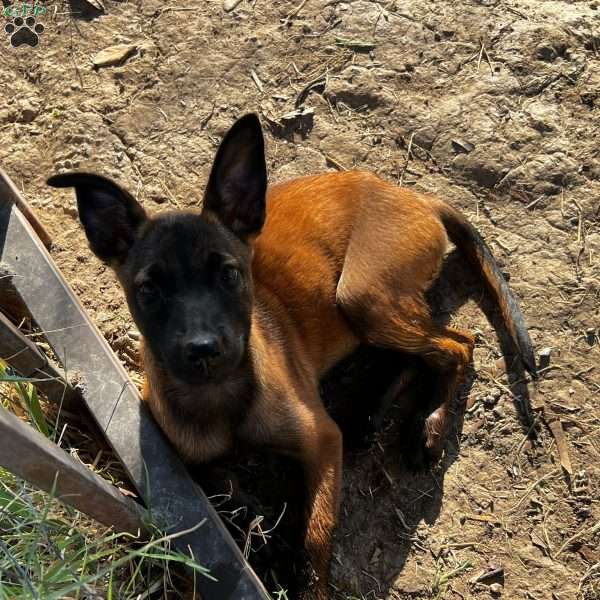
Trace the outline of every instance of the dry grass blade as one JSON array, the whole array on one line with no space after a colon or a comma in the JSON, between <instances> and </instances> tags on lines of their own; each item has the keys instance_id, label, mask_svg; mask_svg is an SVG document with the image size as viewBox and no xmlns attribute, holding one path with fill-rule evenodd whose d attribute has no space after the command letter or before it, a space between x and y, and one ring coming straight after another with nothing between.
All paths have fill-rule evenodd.
<instances>
[{"instance_id":1,"label":"dry grass blade","mask_svg":"<svg viewBox=\"0 0 600 600\"><path fill-rule=\"evenodd\" d=\"M600 531L600 521L591 528L587 527L587 526L582 528L575 534L566 540L558 550L556 553L556 556L560 555L563 552L572 544L579 539L585 535L593 536Z\"/></svg>"},{"instance_id":2,"label":"dry grass blade","mask_svg":"<svg viewBox=\"0 0 600 600\"><path fill-rule=\"evenodd\" d=\"M336 45L343 48L347 48L356 51L368 51L373 50L377 45L373 42L357 39L351 39L347 38L337 37L335 40Z\"/></svg>"},{"instance_id":3,"label":"dry grass blade","mask_svg":"<svg viewBox=\"0 0 600 600\"><path fill-rule=\"evenodd\" d=\"M258 90L262 93L264 92L264 88L262 83L256 72L253 69L250 71L251 77L256 86Z\"/></svg>"}]
</instances>

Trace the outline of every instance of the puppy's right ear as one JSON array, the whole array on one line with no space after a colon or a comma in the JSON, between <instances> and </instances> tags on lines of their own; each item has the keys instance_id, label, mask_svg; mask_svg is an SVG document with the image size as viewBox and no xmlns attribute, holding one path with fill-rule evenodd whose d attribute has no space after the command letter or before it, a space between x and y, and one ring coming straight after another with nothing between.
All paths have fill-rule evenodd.
<instances>
[{"instance_id":1,"label":"puppy's right ear","mask_svg":"<svg viewBox=\"0 0 600 600\"><path fill-rule=\"evenodd\" d=\"M74 186L76 193L79 217L84 227L92 251L102 260L115 266L124 262L133 243L138 229L147 218L145 211L133 197L110 179L92 173L66 173L50 177L47 181L48 185L61 188Z\"/></svg>"}]
</instances>

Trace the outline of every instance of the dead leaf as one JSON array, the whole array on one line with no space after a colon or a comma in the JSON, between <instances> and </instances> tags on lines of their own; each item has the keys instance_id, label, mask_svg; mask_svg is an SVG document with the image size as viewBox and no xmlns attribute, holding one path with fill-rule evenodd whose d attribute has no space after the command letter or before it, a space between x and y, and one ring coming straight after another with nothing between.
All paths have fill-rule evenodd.
<instances>
[{"instance_id":1,"label":"dead leaf","mask_svg":"<svg viewBox=\"0 0 600 600\"><path fill-rule=\"evenodd\" d=\"M451 142L453 148L456 152L463 153L467 154L471 152L475 149L475 145L467 141L459 139L452 139Z\"/></svg>"},{"instance_id":2,"label":"dead leaf","mask_svg":"<svg viewBox=\"0 0 600 600\"><path fill-rule=\"evenodd\" d=\"M593 564L600 560L600 552L598 549L594 549L585 544L578 548L577 552L590 563Z\"/></svg>"},{"instance_id":3,"label":"dead leaf","mask_svg":"<svg viewBox=\"0 0 600 600\"><path fill-rule=\"evenodd\" d=\"M532 544L540 549L546 556L550 556L550 552L548 547L545 541L535 532L531 532L530 537Z\"/></svg>"},{"instance_id":4,"label":"dead leaf","mask_svg":"<svg viewBox=\"0 0 600 600\"><path fill-rule=\"evenodd\" d=\"M573 473L568 447L561 421L558 419L549 422L549 427L555 439L560 460L561 465L566 472L571 476Z\"/></svg>"}]
</instances>

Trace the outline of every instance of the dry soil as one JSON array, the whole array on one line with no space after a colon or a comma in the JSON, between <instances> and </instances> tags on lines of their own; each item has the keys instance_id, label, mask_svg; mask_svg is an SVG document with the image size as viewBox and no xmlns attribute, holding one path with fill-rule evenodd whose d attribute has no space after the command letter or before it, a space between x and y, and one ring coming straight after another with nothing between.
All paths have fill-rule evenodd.
<instances>
[{"instance_id":1,"label":"dry soil","mask_svg":"<svg viewBox=\"0 0 600 600\"><path fill-rule=\"evenodd\" d=\"M461 395L468 408L450 441L443 465L419 476L402 467L388 432L364 450L347 452L343 500L332 571L335 598L510 598L549 599L600 598L600 347L599 343L600 243L600 5L597 1L522 0L242 1L228 13L220 0L200 2L104 2L104 13L74 0L49 4L38 46L12 46L5 32L0 73L0 163L14 179L55 239L54 258L115 350L139 382L136 337L121 294L110 271L91 256L79 227L72 193L46 188L44 178L62 169L93 169L123 182L150 211L198 205L217 142L236 117L248 111L259 111L267 128L268 162L272 181L329 169L370 169L385 178L437 194L462 209L485 236L507 275L524 311L537 349L548 351L537 392L527 394L514 369L505 375L500 342L475 301L462 302L455 290L471 289L476 300L483 291L456 262L432 297L436 312L479 334L472 376ZM122 64L94 69L92 58L101 50L121 43L135 46ZM561 466L551 422L564 433L572 474ZM531 424L524 415L529 402L536 440L526 436Z\"/></svg>"}]
</instances>

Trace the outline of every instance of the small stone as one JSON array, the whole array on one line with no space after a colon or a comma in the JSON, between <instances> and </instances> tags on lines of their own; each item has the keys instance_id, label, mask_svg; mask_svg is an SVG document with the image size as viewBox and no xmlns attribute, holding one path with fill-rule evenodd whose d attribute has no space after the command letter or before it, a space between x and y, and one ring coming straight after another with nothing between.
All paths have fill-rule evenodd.
<instances>
[{"instance_id":1,"label":"small stone","mask_svg":"<svg viewBox=\"0 0 600 600\"><path fill-rule=\"evenodd\" d=\"M494 583L489 586L490 592L494 595L498 596L502 594L503 589L501 584L497 583Z\"/></svg>"},{"instance_id":2,"label":"small stone","mask_svg":"<svg viewBox=\"0 0 600 600\"><path fill-rule=\"evenodd\" d=\"M238 4L240 4L241 0L224 0L223 4L223 8L225 12L229 12L233 10Z\"/></svg>"},{"instance_id":3,"label":"small stone","mask_svg":"<svg viewBox=\"0 0 600 600\"><path fill-rule=\"evenodd\" d=\"M20 113L18 121L22 123L31 123L37 116L39 112L37 108L28 100L26 100L21 103L20 108Z\"/></svg>"},{"instance_id":4,"label":"small stone","mask_svg":"<svg viewBox=\"0 0 600 600\"><path fill-rule=\"evenodd\" d=\"M483 401L484 405L488 408L490 408L494 407L497 403L497 399L492 395L486 395L483 399Z\"/></svg>"},{"instance_id":5,"label":"small stone","mask_svg":"<svg viewBox=\"0 0 600 600\"><path fill-rule=\"evenodd\" d=\"M576 516L581 519L588 519L592 514L592 510L588 507L580 507L576 509Z\"/></svg>"},{"instance_id":6,"label":"small stone","mask_svg":"<svg viewBox=\"0 0 600 600\"><path fill-rule=\"evenodd\" d=\"M138 53L142 56L149 52L153 52L156 51L156 47L154 43L150 40L144 40L136 44Z\"/></svg>"},{"instance_id":7,"label":"small stone","mask_svg":"<svg viewBox=\"0 0 600 600\"><path fill-rule=\"evenodd\" d=\"M69 205L63 205L62 207L63 213L73 218L78 218L78 213L77 209L73 206Z\"/></svg>"},{"instance_id":8,"label":"small stone","mask_svg":"<svg viewBox=\"0 0 600 600\"><path fill-rule=\"evenodd\" d=\"M493 408L497 404L500 399L502 394L501 390L497 388L493 388L490 392L483 397L483 404L488 408Z\"/></svg>"},{"instance_id":9,"label":"small stone","mask_svg":"<svg viewBox=\"0 0 600 600\"><path fill-rule=\"evenodd\" d=\"M122 44L109 47L99 52L93 57L92 62L95 68L114 66L118 65L122 63L137 51L137 45L133 44Z\"/></svg>"},{"instance_id":10,"label":"small stone","mask_svg":"<svg viewBox=\"0 0 600 600\"><path fill-rule=\"evenodd\" d=\"M128 336L132 339L136 341L140 340L140 333L138 330L134 329L130 329L128 332Z\"/></svg>"},{"instance_id":11,"label":"small stone","mask_svg":"<svg viewBox=\"0 0 600 600\"><path fill-rule=\"evenodd\" d=\"M164 190L160 188L158 184L151 184L146 187L145 192L146 197L152 201L158 204L164 204L167 200Z\"/></svg>"},{"instance_id":12,"label":"small stone","mask_svg":"<svg viewBox=\"0 0 600 600\"><path fill-rule=\"evenodd\" d=\"M504 419L505 415L504 411L501 408L497 407L493 409L492 413L495 418L499 420L500 420Z\"/></svg>"},{"instance_id":13,"label":"small stone","mask_svg":"<svg viewBox=\"0 0 600 600\"><path fill-rule=\"evenodd\" d=\"M550 358L553 350L549 347L547 347L540 350L539 355L539 366L541 370L548 367L550 363Z\"/></svg>"}]
</instances>

